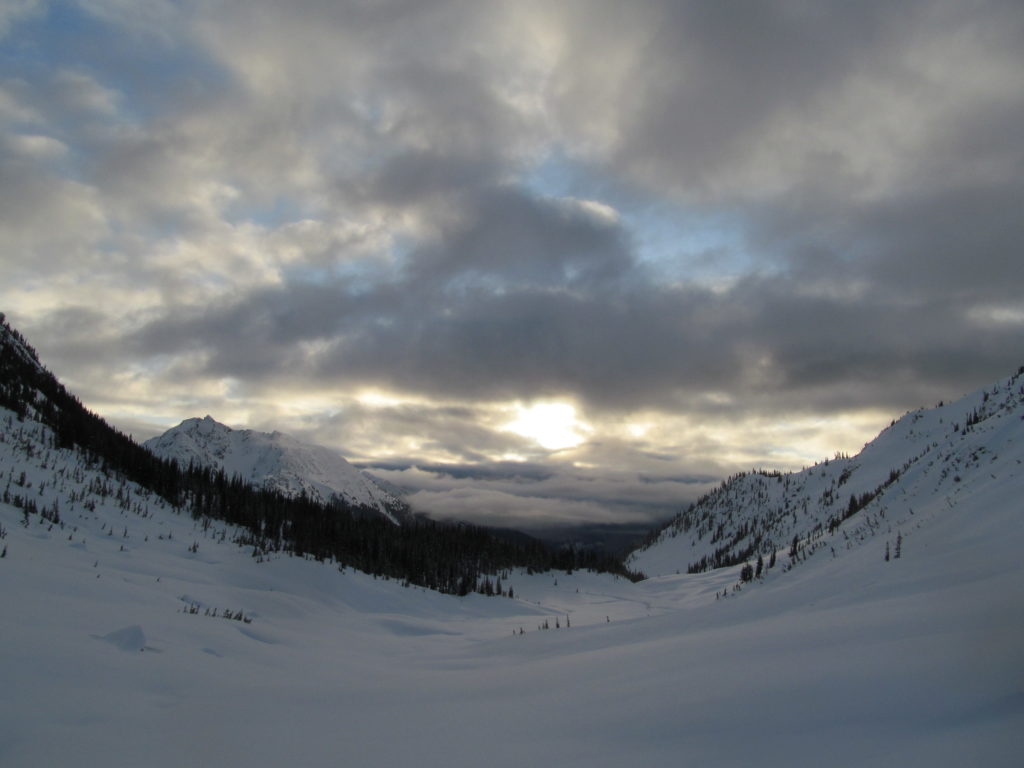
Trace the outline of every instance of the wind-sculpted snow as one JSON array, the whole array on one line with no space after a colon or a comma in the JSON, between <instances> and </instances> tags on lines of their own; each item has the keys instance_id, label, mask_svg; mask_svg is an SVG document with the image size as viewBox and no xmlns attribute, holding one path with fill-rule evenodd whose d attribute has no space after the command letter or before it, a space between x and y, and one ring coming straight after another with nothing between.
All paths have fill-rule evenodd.
<instances>
[{"instance_id":1,"label":"wind-sculpted snow","mask_svg":"<svg viewBox=\"0 0 1024 768\"><path fill-rule=\"evenodd\" d=\"M892 549L902 530L911 528L922 511L955 505L964 492L992 484L1021 483L1024 449L1024 375L1020 372L1009 379L952 403L909 413L894 423L854 457L837 457L796 473L752 472L730 478L668 523L647 545L631 555L627 564L649 575L702 571L711 568L771 560L773 552L786 568L827 547L831 555L883 534Z\"/></svg>"},{"instance_id":2,"label":"wind-sculpted snow","mask_svg":"<svg viewBox=\"0 0 1024 768\"><path fill-rule=\"evenodd\" d=\"M282 492L285 496L296 497L304 494L317 501L326 502L336 497L347 504L373 510L398 524L406 513L406 505L393 495L376 485L372 479L353 466L336 452L324 447L302 443L280 432L264 433L251 430L234 430L208 417L188 420L143 444L159 457L176 460L181 466L187 466L190 462L223 470L229 476L238 476L248 483Z\"/></svg>"}]
</instances>

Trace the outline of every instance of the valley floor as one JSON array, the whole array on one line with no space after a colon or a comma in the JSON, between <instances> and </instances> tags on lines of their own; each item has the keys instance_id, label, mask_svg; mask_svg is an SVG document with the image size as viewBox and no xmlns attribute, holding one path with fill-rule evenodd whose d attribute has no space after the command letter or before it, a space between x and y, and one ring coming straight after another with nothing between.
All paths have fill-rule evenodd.
<instances>
[{"instance_id":1,"label":"valley floor","mask_svg":"<svg viewBox=\"0 0 1024 768\"><path fill-rule=\"evenodd\" d=\"M634 583L593 573L510 575L517 599L446 596L283 555L265 563L167 510L114 523L83 513L60 528L0 504L6 552L0 570L0 765L177 766L189 765L514 766L535 764L669 766L790 766L1019 765L1024 738L1024 590L1019 516L1004 487L999 498L979 499L937 515L905 538L903 558L885 563L880 539L836 557L824 554L716 600L737 581L736 569ZM225 608L250 620L223 619Z\"/></svg>"}]
</instances>

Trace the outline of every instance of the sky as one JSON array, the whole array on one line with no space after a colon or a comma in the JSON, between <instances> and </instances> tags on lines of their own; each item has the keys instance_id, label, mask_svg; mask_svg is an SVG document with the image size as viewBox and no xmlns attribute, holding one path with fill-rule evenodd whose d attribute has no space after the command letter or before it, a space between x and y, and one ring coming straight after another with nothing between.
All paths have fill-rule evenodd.
<instances>
[{"instance_id":1,"label":"sky","mask_svg":"<svg viewBox=\"0 0 1024 768\"><path fill-rule=\"evenodd\" d=\"M284 432L333 448L408 492L413 507L436 516L525 528L623 524L644 528L676 511L732 473L757 467L790 470L858 449L901 413L992 384L1024 362L1024 5L1009 2L513 2L92 0L83 3L0 0L0 308L84 404L141 440L206 413L231 426Z\"/></svg>"}]
</instances>

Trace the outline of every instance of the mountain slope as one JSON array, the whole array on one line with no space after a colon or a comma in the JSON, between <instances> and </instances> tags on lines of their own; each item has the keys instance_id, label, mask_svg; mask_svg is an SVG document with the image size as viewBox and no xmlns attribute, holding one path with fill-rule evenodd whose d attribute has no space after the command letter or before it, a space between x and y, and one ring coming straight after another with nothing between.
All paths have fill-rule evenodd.
<instances>
[{"instance_id":1,"label":"mountain slope","mask_svg":"<svg viewBox=\"0 0 1024 768\"><path fill-rule=\"evenodd\" d=\"M1007 380L951 403L906 414L864 447L857 456L826 461L797 473L755 472L736 475L668 522L646 545L628 556L627 564L650 575L704 570L770 558L777 551L787 568L827 546L833 554L883 535L892 555L897 543L925 512L936 514L959 503L964 495L1006 482L1024 486L1024 367Z\"/></svg>"},{"instance_id":2,"label":"mountain slope","mask_svg":"<svg viewBox=\"0 0 1024 768\"><path fill-rule=\"evenodd\" d=\"M334 451L324 447L303 443L279 432L265 433L249 430L234 430L207 416L187 420L159 436L146 441L143 445L157 456L175 460L184 467L191 463L222 470L229 476L238 476L245 482L279 492L288 497L306 496L324 504L336 499L348 505L370 510L397 524L409 516L407 506Z\"/></svg>"}]
</instances>

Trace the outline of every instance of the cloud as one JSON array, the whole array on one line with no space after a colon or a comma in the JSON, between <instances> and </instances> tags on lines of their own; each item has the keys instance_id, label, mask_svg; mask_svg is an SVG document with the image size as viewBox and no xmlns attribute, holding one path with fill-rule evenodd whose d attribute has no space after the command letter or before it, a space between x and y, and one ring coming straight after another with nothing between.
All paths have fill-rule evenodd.
<instances>
[{"instance_id":1,"label":"cloud","mask_svg":"<svg viewBox=\"0 0 1024 768\"><path fill-rule=\"evenodd\" d=\"M408 496L408 501L413 507L436 519L449 520L461 520L481 525L526 529L537 527L550 528L562 528L580 524L623 522L623 512L605 502L601 503L575 500L549 499L491 490L477 484L472 487L445 491L418 491ZM647 515L642 518L653 526L658 517Z\"/></svg>"},{"instance_id":2,"label":"cloud","mask_svg":"<svg viewBox=\"0 0 1024 768\"><path fill-rule=\"evenodd\" d=\"M40 13L43 7L43 0L5 0L0 6L0 40L10 33L11 29L19 22Z\"/></svg>"},{"instance_id":3,"label":"cloud","mask_svg":"<svg viewBox=\"0 0 1024 768\"><path fill-rule=\"evenodd\" d=\"M692 501L709 487L709 478L644 477L635 473L607 470L596 472L564 467L511 465L506 463L481 466L437 465L393 469L377 466L369 468L373 474L409 491L408 502L416 509L438 519L459 519L479 524L535 530L566 528L587 524L633 524L649 528L674 514L682 504Z\"/></svg>"},{"instance_id":4,"label":"cloud","mask_svg":"<svg viewBox=\"0 0 1024 768\"><path fill-rule=\"evenodd\" d=\"M55 74L52 81L55 87L55 95L57 100L68 108L89 115L109 116L117 113L120 96L116 91L104 86L89 74L71 69L62 69Z\"/></svg>"},{"instance_id":5,"label":"cloud","mask_svg":"<svg viewBox=\"0 0 1024 768\"><path fill-rule=\"evenodd\" d=\"M1021 15L1013 3L988 2L970 12L958 3L915 2L896 8L881 2L820 6L773 4L752 9L691 3L646 3L644 9L566 5L562 9L578 34L567 35L561 67L555 69L555 112L565 133L586 136L588 155L641 183L690 199L760 198L824 188L856 195L886 194L908 183L949 180L949 145L991 129L995 119L1014 126L1021 97L1013 40L1021 34ZM964 156L961 149L952 164L960 175Z\"/></svg>"},{"instance_id":6,"label":"cloud","mask_svg":"<svg viewBox=\"0 0 1024 768\"><path fill-rule=\"evenodd\" d=\"M495 293L485 279L494 268L469 264L433 285L428 277L403 286L388 283L354 297L339 283L317 286L286 286L259 292L237 306L147 325L138 335L138 348L164 354L194 344L208 351L209 374L249 378L299 377L340 386L370 386L466 401L525 400L571 393L588 408L622 410L649 408L701 410L700 397L716 392L730 392L733 409L756 411L764 407L828 411L840 405L897 405L915 394L906 377L957 379L958 361L970 356L973 371L984 367L995 377L1007 363L1006 349L1020 331L1012 325L981 335L969 315L940 299L914 298L910 291L891 296L873 286L849 297L842 292L842 281L813 282L797 274L746 279L724 291L663 287L635 282L590 285L552 278L546 286L515 287L516 279L502 281L503 290ZM525 264L512 269L513 278L524 279L535 265L541 275L552 266ZM319 339L325 343L308 354L299 344ZM1017 268L1006 264L1004 276Z\"/></svg>"}]
</instances>

